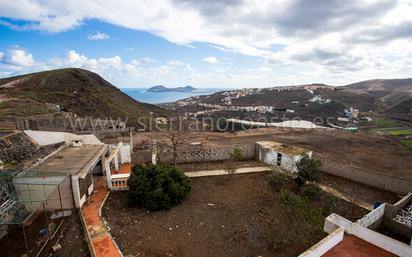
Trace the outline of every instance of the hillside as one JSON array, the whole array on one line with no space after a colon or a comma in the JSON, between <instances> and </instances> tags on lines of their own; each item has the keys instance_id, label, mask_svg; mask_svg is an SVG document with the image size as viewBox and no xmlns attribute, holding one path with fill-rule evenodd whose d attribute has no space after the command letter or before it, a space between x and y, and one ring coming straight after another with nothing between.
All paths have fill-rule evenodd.
<instances>
[{"instance_id":1,"label":"hillside","mask_svg":"<svg viewBox=\"0 0 412 257\"><path fill-rule=\"evenodd\" d=\"M128 126L137 126L139 117L148 117L152 111L154 116L168 114L165 110L157 106L138 102L127 95L95 73L86 70L74 68L68 68L29 74L8 78L0 79L0 122L10 121L17 116L22 116L49 113L45 103L51 103L61 105L66 111L75 113L82 117L98 117L103 118L110 117L114 119L128 119Z\"/></svg>"},{"instance_id":2,"label":"hillside","mask_svg":"<svg viewBox=\"0 0 412 257\"><path fill-rule=\"evenodd\" d=\"M354 94L360 94L374 98L376 98L376 107L380 110L384 111L389 110L393 111L403 107L400 107L406 104L402 102L409 102L412 98L412 79L411 78L407 79L384 79L369 80L356 83L352 84L342 87L344 91L353 93Z\"/></svg>"},{"instance_id":3,"label":"hillside","mask_svg":"<svg viewBox=\"0 0 412 257\"><path fill-rule=\"evenodd\" d=\"M344 109L352 107L358 109L363 113L375 112L388 117L407 119L412 119L412 112L410 104L412 100L412 79L395 79L391 80L370 80L339 87L320 84L314 84L284 87L276 87L257 89L257 88L233 90L220 92L207 96L203 96L193 97L179 101L173 104L165 105L165 107L177 110L182 112L201 113L220 113L225 112L229 116L238 115L257 107L255 111L263 113L272 113L278 116L285 112L287 116L300 117L306 119L312 119L315 117L340 117L344 116Z\"/></svg>"}]
</instances>

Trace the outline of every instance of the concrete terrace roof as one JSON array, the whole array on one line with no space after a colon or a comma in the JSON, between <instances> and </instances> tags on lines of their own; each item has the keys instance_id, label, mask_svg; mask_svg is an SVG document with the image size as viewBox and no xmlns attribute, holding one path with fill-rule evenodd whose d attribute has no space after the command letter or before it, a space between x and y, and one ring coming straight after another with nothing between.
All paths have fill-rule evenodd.
<instances>
[{"instance_id":1,"label":"concrete terrace roof","mask_svg":"<svg viewBox=\"0 0 412 257\"><path fill-rule=\"evenodd\" d=\"M61 173L69 175L78 175L81 177L87 173L98 160L101 156L107 149L107 145L85 145L78 147L68 147L61 150L57 153L32 170L37 171L46 172Z\"/></svg>"},{"instance_id":2,"label":"concrete terrace roof","mask_svg":"<svg viewBox=\"0 0 412 257\"><path fill-rule=\"evenodd\" d=\"M272 149L277 152L282 153L289 155L295 156L299 155L303 155L305 153L311 152L311 151L306 149L294 146L288 145L273 141L261 141L256 143L266 148Z\"/></svg>"},{"instance_id":3,"label":"concrete terrace roof","mask_svg":"<svg viewBox=\"0 0 412 257\"><path fill-rule=\"evenodd\" d=\"M365 241L355 236L351 235L346 235L343 240L322 256L325 257L355 257L353 256L360 257L395 257L397 256L387 251Z\"/></svg>"}]
</instances>

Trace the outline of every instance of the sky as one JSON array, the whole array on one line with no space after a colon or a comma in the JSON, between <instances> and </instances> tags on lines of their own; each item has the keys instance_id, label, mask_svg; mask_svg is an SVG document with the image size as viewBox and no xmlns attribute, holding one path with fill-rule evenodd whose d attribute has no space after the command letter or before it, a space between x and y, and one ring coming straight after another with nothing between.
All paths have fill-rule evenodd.
<instances>
[{"instance_id":1,"label":"sky","mask_svg":"<svg viewBox=\"0 0 412 257\"><path fill-rule=\"evenodd\" d=\"M77 67L87 69L97 73L118 87L146 87L155 85L178 86L190 85L200 88L232 88L282 86L312 83L323 83L333 85L343 85L363 80L379 78L412 78L412 0L276 0L271 1L245 0L158 0L154 1L126 0L0 0L0 78L38 71L68 67Z\"/></svg>"}]
</instances>

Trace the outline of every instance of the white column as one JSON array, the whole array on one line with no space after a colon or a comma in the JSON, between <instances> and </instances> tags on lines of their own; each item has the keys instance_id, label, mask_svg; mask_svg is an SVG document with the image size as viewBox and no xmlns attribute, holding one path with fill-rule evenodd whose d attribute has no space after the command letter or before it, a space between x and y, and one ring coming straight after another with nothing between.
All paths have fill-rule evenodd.
<instances>
[{"instance_id":1,"label":"white column","mask_svg":"<svg viewBox=\"0 0 412 257\"><path fill-rule=\"evenodd\" d=\"M119 169L119 160L118 151L114 157L114 161L115 169L117 172Z\"/></svg>"},{"instance_id":2,"label":"white column","mask_svg":"<svg viewBox=\"0 0 412 257\"><path fill-rule=\"evenodd\" d=\"M106 167L106 179L107 185L110 191L111 190L112 190L111 174L110 165L110 161L106 161L105 165Z\"/></svg>"}]
</instances>

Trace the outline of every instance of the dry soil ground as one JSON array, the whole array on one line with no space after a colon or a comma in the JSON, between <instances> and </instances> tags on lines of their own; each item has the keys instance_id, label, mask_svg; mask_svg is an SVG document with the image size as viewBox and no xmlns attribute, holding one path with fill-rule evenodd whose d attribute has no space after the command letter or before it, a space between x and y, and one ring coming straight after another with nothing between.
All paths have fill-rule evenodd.
<instances>
[{"instance_id":1,"label":"dry soil ground","mask_svg":"<svg viewBox=\"0 0 412 257\"><path fill-rule=\"evenodd\" d=\"M345 201L337 199L325 193L319 200L310 201L306 211L292 206L283 204L280 199L280 194L273 191L268 182L268 173L249 174L194 178L192 182L192 191L182 204L169 210L150 213L140 208L127 208L127 192L121 192L111 193L103 210L103 215L111 228L111 232L124 254L129 254L135 256L173 256L184 257L188 256L209 257L274 256L296 256L325 236L322 230L324 218L332 211L353 220L365 215L366 211ZM287 188L293 190L294 181L290 181ZM287 247L283 247L279 240L284 241ZM273 246L276 239L276 248Z\"/></svg>"},{"instance_id":2,"label":"dry soil ground","mask_svg":"<svg viewBox=\"0 0 412 257\"><path fill-rule=\"evenodd\" d=\"M310 129L267 128L260 128L235 133L201 132L188 132L184 134L185 138L192 141L201 141L204 146L222 147L234 144L245 144L252 143L263 140L273 140L288 144L300 146L311 150L315 153L324 155L328 157L352 163L362 167L395 175L412 178L412 151L389 136L368 134L364 132L350 132L338 130ZM158 137L157 133L138 133L134 138L135 143L140 142L143 138L150 139Z\"/></svg>"},{"instance_id":3,"label":"dry soil ground","mask_svg":"<svg viewBox=\"0 0 412 257\"><path fill-rule=\"evenodd\" d=\"M59 242L63 248L61 250L56 252L51 255L53 257L91 257L85 238L84 232L78 212L74 210L72 215L65 218L63 226L63 231L61 236Z\"/></svg>"}]
</instances>

